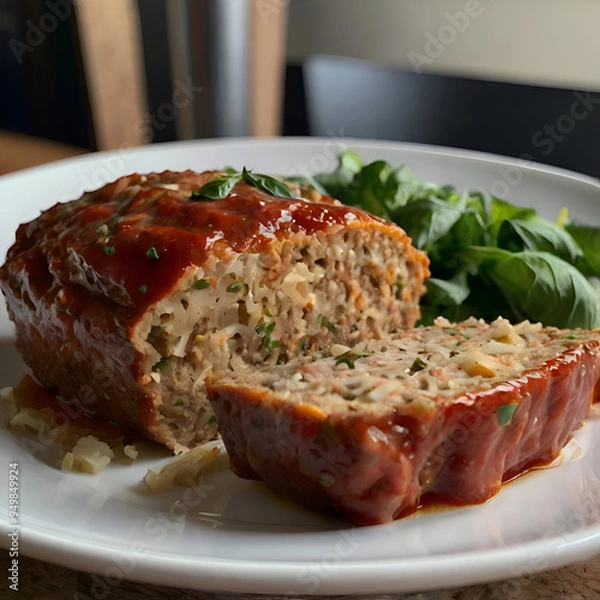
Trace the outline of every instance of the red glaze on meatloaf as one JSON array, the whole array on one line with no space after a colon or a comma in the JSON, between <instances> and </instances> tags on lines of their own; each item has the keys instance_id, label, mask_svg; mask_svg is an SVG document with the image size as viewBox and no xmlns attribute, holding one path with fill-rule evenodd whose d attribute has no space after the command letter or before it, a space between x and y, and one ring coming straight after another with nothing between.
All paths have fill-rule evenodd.
<instances>
[{"instance_id":1,"label":"red glaze on meatloaf","mask_svg":"<svg viewBox=\"0 0 600 600\"><path fill-rule=\"evenodd\" d=\"M213 201L190 199L192 192L223 173L217 171L129 175L71 202L53 206L31 222L20 226L5 263L0 269L0 284L17 331L17 346L39 380L93 413L99 413L171 447L194 445L212 437L217 430L204 387L204 378L214 370L232 369L235 362L274 362L293 354L298 347L317 346L336 340L380 336L400 326L412 326L419 317L419 304L429 263L400 228L326 197L285 199L275 197L245 183L238 183L224 199Z\"/></svg>"}]
</instances>

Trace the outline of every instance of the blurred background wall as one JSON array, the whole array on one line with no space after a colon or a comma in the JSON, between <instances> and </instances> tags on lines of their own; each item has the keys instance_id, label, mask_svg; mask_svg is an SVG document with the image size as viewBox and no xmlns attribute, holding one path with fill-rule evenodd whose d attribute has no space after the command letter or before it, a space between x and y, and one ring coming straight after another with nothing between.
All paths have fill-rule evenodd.
<instances>
[{"instance_id":1,"label":"blurred background wall","mask_svg":"<svg viewBox=\"0 0 600 600\"><path fill-rule=\"evenodd\" d=\"M231 135L312 135L369 137L461 147L522 157L600 176L600 38L596 31L600 18L600 3L595 0L303 0L0 0L0 131L24 133L89 150L117 148L137 144Z\"/></svg>"},{"instance_id":2,"label":"blurred background wall","mask_svg":"<svg viewBox=\"0 0 600 600\"><path fill-rule=\"evenodd\" d=\"M600 22L600 3L595 0L451 0L379 0L372 2L361 0L291 0L288 39L288 57L291 62L300 63L312 54L340 55L366 59L407 70L414 69L414 62L421 62L421 72L449 74L509 82L581 89L593 88L600 91L600 37L596 31Z\"/></svg>"}]
</instances>

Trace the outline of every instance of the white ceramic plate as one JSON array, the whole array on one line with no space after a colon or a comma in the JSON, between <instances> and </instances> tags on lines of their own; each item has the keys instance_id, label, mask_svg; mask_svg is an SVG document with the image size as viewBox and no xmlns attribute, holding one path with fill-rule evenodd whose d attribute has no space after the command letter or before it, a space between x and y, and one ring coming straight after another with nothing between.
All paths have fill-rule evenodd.
<instances>
[{"instance_id":1,"label":"white ceramic plate","mask_svg":"<svg viewBox=\"0 0 600 600\"><path fill-rule=\"evenodd\" d=\"M28 448L4 428L0 429L0 448L5 472L0 477L1 545L8 544L8 462L19 462L20 522L20 550L24 555L96 573L95 590L104 597L122 578L195 589L253 593L290 594L356 594L402 592L451 587L527 574L585 559L600 552L600 417L592 415L586 425L576 433L573 451L559 467L531 473L507 485L498 496L483 506L427 512L391 524L357 529L329 520L275 497L259 483L240 480L227 471L225 459L194 488L150 496L140 482L145 470L169 459L157 449L132 465L111 465L99 475L65 474L52 467L56 454L49 448ZM15 226L57 201L69 200L120 175L135 171L192 168L198 170L229 165L276 173L302 173L335 168L339 140L322 139L289 139L281 140L231 140L160 145L71 159L0 178L0 256L13 241ZM600 188L597 181L567 172L476 153L412 145L346 140L365 160L380 158L410 165L418 177L463 188L478 188L534 208L552 219L566 205L573 218L600 225ZM13 331L5 312L0 312L0 386L18 383L24 369L14 348Z\"/></svg>"}]
</instances>

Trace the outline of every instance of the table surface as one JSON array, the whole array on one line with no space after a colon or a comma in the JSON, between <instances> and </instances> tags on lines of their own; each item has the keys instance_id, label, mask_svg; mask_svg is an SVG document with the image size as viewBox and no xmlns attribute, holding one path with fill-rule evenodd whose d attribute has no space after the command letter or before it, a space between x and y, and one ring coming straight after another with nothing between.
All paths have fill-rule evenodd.
<instances>
[{"instance_id":1,"label":"table surface","mask_svg":"<svg viewBox=\"0 0 600 600\"><path fill-rule=\"evenodd\" d=\"M84 149L56 142L7 131L0 129L0 175L26 168L86 153Z\"/></svg>"},{"instance_id":2,"label":"table surface","mask_svg":"<svg viewBox=\"0 0 600 600\"><path fill-rule=\"evenodd\" d=\"M368 596L370 600L510 600L514 599L577 600L600 598L600 555L591 560L556 570L503 581L451 590L445 590L404 595L384 595ZM109 589L98 587L98 577L21 556L19 560L19 597L40 600L52 600L56 598L109 598L113 600L126 600L142 598L194 600L225 600L242 599L244 595L201 592L147 585L123 580ZM0 174L81 153L82 150L48 142L0 132ZM7 573L9 561L4 552L0 562L0 571ZM6 578L0 585L0 598L4 598L4 590L9 588ZM276 596L253 595L256 600L276 599ZM336 596L338 600L349 596Z\"/></svg>"},{"instance_id":3,"label":"table surface","mask_svg":"<svg viewBox=\"0 0 600 600\"><path fill-rule=\"evenodd\" d=\"M19 595L13 596L38 600L53 600L57 598L83 599L94 598L108 598L112 600L129 600L149 598L156 600L176 599L181 600L240 600L247 597L256 600L275 600L282 597L268 595L246 595L191 591L178 588L168 588L120 580L115 586L105 585L99 577L20 556L19 561ZM556 570L514 579L464 588L402 595L384 595L360 596L361 600L560 600L583 600L600 598L600 555L592 560ZM7 574L8 558L3 556L0 563L0 571ZM351 596L328 596L337 600L349 600ZM326 597L296 596L296 600ZM1 590L0 598L5 598ZM4 582L0 589L5 590Z\"/></svg>"}]
</instances>

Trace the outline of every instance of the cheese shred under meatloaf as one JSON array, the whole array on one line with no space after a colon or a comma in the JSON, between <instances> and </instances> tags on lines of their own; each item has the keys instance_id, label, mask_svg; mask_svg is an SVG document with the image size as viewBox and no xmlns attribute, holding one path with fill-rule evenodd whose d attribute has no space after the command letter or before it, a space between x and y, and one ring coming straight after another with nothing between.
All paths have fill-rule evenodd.
<instances>
[{"instance_id":1,"label":"cheese shred under meatloaf","mask_svg":"<svg viewBox=\"0 0 600 600\"><path fill-rule=\"evenodd\" d=\"M279 199L243 182L236 185L225 199L213 201L190 199L192 192L223 173L186 171L124 177L73 202L54 206L30 223L22 225L0 273L0 283L17 330L17 346L39 380L86 409L136 429L171 448L195 445L213 437L218 429L207 398L204 382L206 375L238 368L240 364L284 362L306 348L316 349L338 341L353 343L416 324L429 262L399 227L325 197Z\"/></svg>"},{"instance_id":2,"label":"cheese shred under meatloaf","mask_svg":"<svg viewBox=\"0 0 600 600\"><path fill-rule=\"evenodd\" d=\"M460 505L484 502L498 492L502 483L534 466L553 461L585 416L592 402L600 400L600 332L566 331L525 322L513 326L502 318L489 325L473 318L456 326L439 317L435 326L407 330L385 339L364 341L351 348L335 344L324 353L309 353L284 365L243 371L207 386L234 471L242 477L263 479L268 484L305 504L357 524L386 522L410 513L429 500Z\"/></svg>"}]
</instances>

